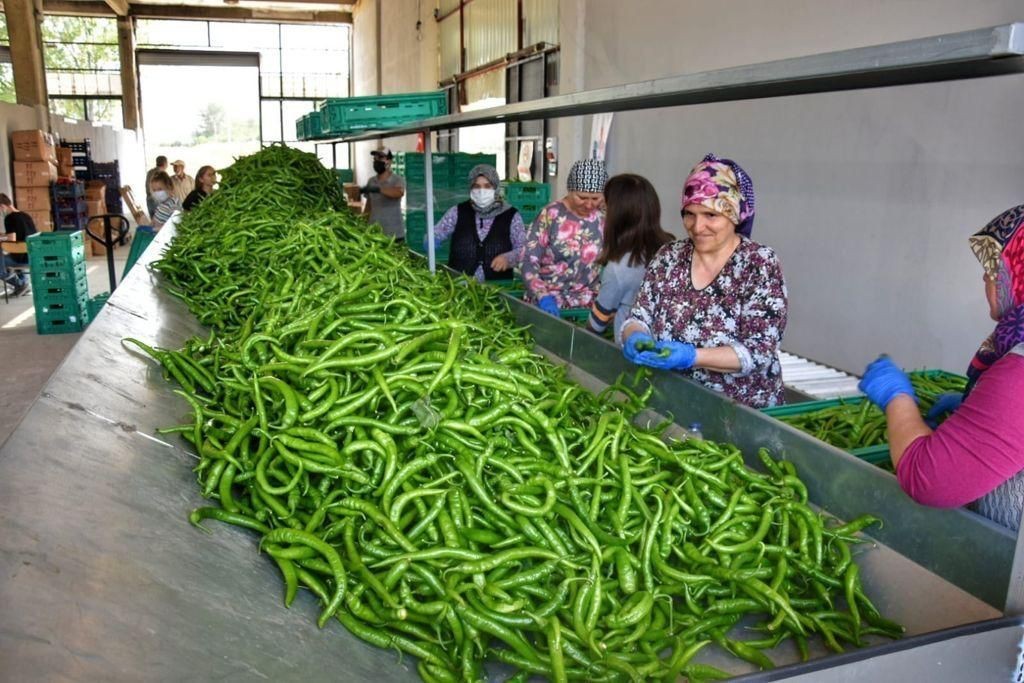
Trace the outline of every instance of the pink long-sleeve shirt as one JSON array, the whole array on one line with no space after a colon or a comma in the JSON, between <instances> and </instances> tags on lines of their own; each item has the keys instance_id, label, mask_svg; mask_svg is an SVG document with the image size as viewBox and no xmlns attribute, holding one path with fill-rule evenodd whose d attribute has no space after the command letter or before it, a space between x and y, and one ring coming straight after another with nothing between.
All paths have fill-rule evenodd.
<instances>
[{"instance_id":1,"label":"pink long-sleeve shirt","mask_svg":"<svg viewBox=\"0 0 1024 683\"><path fill-rule=\"evenodd\" d=\"M959 507L983 497L1024 469L1024 356L1012 352L1006 354L983 374L970 394L960 407L930 435L917 438L910 444L898 464L896 472L901 487L918 503L935 507Z\"/></svg>"}]
</instances>

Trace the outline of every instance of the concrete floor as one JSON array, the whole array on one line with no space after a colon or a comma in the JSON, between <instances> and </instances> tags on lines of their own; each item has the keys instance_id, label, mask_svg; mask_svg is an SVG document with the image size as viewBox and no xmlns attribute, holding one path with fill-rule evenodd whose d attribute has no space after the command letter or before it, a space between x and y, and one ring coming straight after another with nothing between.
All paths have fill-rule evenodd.
<instances>
[{"instance_id":1,"label":"concrete floor","mask_svg":"<svg viewBox=\"0 0 1024 683\"><path fill-rule=\"evenodd\" d=\"M4 442L19 423L50 377L80 337L81 333L39 335L36 331L33 299L31 291L4 304L0 291L0 347L3 359L3 372L0 384L0 445ZM90 297L110 290L106 256L88 258L87 265ZM127 246L115 251L115 273L120 278L128 252Z\"/></svg>"}]
</instances>

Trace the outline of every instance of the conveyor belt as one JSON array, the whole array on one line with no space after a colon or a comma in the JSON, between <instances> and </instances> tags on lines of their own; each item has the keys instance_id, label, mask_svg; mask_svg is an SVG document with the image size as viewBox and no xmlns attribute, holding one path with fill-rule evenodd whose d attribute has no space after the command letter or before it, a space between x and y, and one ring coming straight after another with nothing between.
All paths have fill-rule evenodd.
<instances>
[{"instance_id":1,"label":"conveyor belt","mask_svg":"<svg viewBox=\"0 0 1024 683\"><path fill-rule=\"evenodd\" d=\"M842 371L784 351L780 355L784 386L817 400L841 398L862 395L857 386L859 378Z\"/></svg>"}]
</instances>

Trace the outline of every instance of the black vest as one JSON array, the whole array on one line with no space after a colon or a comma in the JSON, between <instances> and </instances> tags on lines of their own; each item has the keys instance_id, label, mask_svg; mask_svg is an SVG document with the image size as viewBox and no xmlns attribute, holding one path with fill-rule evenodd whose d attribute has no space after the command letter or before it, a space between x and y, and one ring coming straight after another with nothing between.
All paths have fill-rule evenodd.
<instances>
[{"instance_id":1,"label":"black vest","mask_svg":"<svg viewBox=\"0 0 1024 683\"><path fill-rule=\"evenodd\" d=\"M452 269L472 276L478 267L482 267L486 280L504 280L513 278L513 269L497 272L491 268L491 263L494 258L513 249L511 238L511 222L517 210L512 206L495 217L486 238L482 242L479 238L477 230L478 218L470 200L457 204L457 223L451 239L448 265Z\"/></svg>"}]
</instances>

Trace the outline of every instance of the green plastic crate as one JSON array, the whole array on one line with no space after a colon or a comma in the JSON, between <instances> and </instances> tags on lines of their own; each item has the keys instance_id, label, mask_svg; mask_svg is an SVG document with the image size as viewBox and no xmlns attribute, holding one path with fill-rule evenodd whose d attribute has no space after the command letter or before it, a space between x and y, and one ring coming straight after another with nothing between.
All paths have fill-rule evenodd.
<instances>
[{"instance_id":1,"label":"green plastic crate","mask_svg":"<svg viewBox=\"0 0 1024 683\"><path fill-rule=\"evenodd\" d=\"M96 316L106 303L110 296L110 292L105 292L88 299L87 306L88 317L90 321L95 320Z\"/></svg>"},{"instance_id":2,"label":"green plastic crate","mask_svg":"<svg viewBox=\"0 0 1024 683\"><path fill-rule=\"evenodd\" d=\"M85 317L79 313L70 313L66 311L53 311L46 313L36 312L36 323L37 333L41 335L56 334L78 332L82 330L87 321Z\"/></svg>"},{"instance_id":3,"label":"green plastic crate","mask_svg":"<svg viewBox=\"0 0 1024 683\"><path fill-rule=\"evenodd\" d=\"M771 407L761 409L762 413L777 418L801 415L844 404L854 406L859 406L867 399L861 395L847 398L819 400ZM843 449L862 460L878 466L884 466L889 460L889 447L887 443L878 445L854 449Z\"/></svg>"},{"instance_id":4,"label":"green plastic crate","mask_svg":"<svg viewBox=\"0 0 1024 683\"><path fill-rule=\"evenodd\" d=\"M71 285L86 277L86 266L84 262L80 262L74 265L64 268L49 269L35 268L30 268L30 274L33 288L40 287L39 288L62 285Z\"/></svg>"},{"instance_id":5,"label":"green plastic crate","mask_svg":"<svg viewBox=\"0 0 1024 683\"><path fill-rule=\"evenodd\" d=\"M476 165L485 164L492 166L496 166L496 155L492 154L480 154L456 153L452 155L452 164L450 168L452 183L461 183L468 188L469 182L469 174Z\"/></svg>"},{"instance_id":6,"label":"green plastic crate","mask_svg":"<svg viewBox=\"0 0 1024 683\"><path fill-rule=\"evenodd\" d=\"M41 254L37 252L29 255L29 263L30 269L51 270L68 269L85 262L84 250L76 248L71 253L59 255L55 254Z\"/></svg>"},{"instance_id":7,"label":"green plastic crate","mask_svg":"<svg viewBox=\"0 0 1024 683\"><path fill-rule=\"evenodd\" d=\"M88 310L88 295L82 295L75 297L55 297L42 300L34 300L35 312L37 316L58 313L80 316Z\"/></svg>"},{"instance_id":8,"label":"green plastic crate","mask_svg":"<svg viewBox=\"0 0 1024 683\"><path fill-rule=\"evenodd\" d=\"M447 114L447 96L445 91L431 91L426 92L341 98L333 98L319 102L318 109L321 119L321 131L327 135L338 135L364 130L380 130L403 125L425 119Z\"/></svg>"},{"instance_id":9,"label":"green plastic crate","mask_svg":"<svg viewBox=\"0 0 1024 683\"><path fill-rule=\"evenodd\" d=\"M559 311L560 317L565 320L572 322L578 325L582 325L586 324L589 318L590 312L590 308L566 308Z\"/></svg>"},{"instance_id":10,"label":"green plastic crate","mask_svg":"<svg viewBox=\"0 0 1024 683\"><path fill-rule=\"evenodd\" d=\"M85 260L83 233L79 230L74 231L38 232L27 237L26 242L30 264L41 263L53 256L58 259Z\"/></svg>"},{"instance_id":11,"label":"green plastic crate","mask_svg":"<svg viewBox=\"0 0 1024 683\"><path fill-rule=\"evenodd\" d=\"M502 185L502 190L507 203L518 208L522 204L538 205L542 207L550 202L550 186L544 183L532 182L507 182Z\"/></svg>"},{"instance_id":12,"label":"green plastic crate","mask_svg":"<svg viewBox=\"0 0 1024 683\"><path fill-rule=\"evenodd\" d=\"M335 168L334 172L337 178L338 182L342 184L355 182L354 171L353 169L339 169Z\"/></svg>"},{"instance_id":13,"label":"green plastic crate","mask_svg":"<svg viewBox=\"0 0 1024 683\"><path fill-rule=\"evenodd\" d=\"M400 152L396 157L396 172L406 179L407 186L415 186L425 184L425 172L424 153L416 152ZM432 181L435 188L448 186L450 180L450 170L451 162L450 155L438 153L431 155L432 171Z\"/></svg>"},{"instance_id":14,"label":"green plastic crate","mask_svg":"<svg viewBox=\"0 0 1024 683\"><path fill-rule=\"evenodd\" d=\"M33 288L33 296L35 300L45 300L67 298L77 298L84 295L88 296L88 282L87 278L82 278L73 282L59 282L47 284L43 286Z\"/></svg>"}]
</instances>

